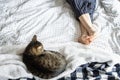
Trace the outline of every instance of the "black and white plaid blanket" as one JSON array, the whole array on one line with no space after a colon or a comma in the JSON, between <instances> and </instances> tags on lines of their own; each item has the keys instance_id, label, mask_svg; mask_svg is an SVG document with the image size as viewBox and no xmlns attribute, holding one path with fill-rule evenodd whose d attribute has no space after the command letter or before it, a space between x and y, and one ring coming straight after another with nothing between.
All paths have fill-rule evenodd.
<instances>
[{"instance_id":1,"label":"black and white plaid blanket","mask_svg":"<svg viewBox=\"0 0 120 80\"><path fill-rule=\"evenodd\" d=\"M112 69L108 71L106 70L110 67L107 62L101 63L95 62L90 63L84 64L78 67L74 72L69 75L68 75L63 78L59 79L60 80L120 80L120 64L116 64L111 68ZM16 80L35 80L35 78L30 79L28 78L21 78ZM10 79L8 80L12 80L14 79Z\"/></svg>"},{"instance_id":2,"label":"black and white plaid blanket","mask_svg":"<svg viewBox=\"0 0 120 80\"><path fill-rule=\"evenodd\" d=\"M108 70L107 72L107 68L111 67L106 63L108 62L104 63L92 62L94 63L90 63L82 65L75 70L74 72L69 75L69 77L67 76L66 75L65 80L120 80L120 64L115 64L114 67L110 68L109 72Z\"/></svg>"}]
</instances>

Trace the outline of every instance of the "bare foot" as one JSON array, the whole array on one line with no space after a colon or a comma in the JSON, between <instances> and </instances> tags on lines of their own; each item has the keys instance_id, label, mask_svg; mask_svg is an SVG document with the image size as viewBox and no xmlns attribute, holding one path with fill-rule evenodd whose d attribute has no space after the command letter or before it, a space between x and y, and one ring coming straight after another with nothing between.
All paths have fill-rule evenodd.
<instances>
[{"instance_id":1,"label":"bare foot","mask_svg":"<svg viewBox=\"0 0 120 80\"><path fill-rule=\"evenodd\" d=\"M88 35L90 38L89 39L89 43L91 43L96 37L96 32L97 32L95 27L93 25L91 21L90 15L91 14L87 13L82 15L79 17L79 19L83 26L86 30L88 34Z\"/></svg>"},{"instance_id":2,"label":"bare foot","mask_svg":"<svg viewBox=\"0 0 120 80\"><path fill-rule=\"evenodd\" d=\"M93 24L94 27L93 27L89 29L87 29L88 34L90 38L89 39L90 43L91 42L96 38L97 34L97 29L96 31L95 26Z\"/></svg>"},{"instance_id":3,"label":"bare foot","mask_svg":"<svg viewBox=\"0 0 120 80\"><path fill-rule=\"evenodd\" d=\"M87 31L81 23L81 27L80 25L81 29L81 35L78 40L78 42L82 43L87 45L90 44L90 36L89 36Z\"/></svg>"},{"instance_id":4,"label":"bare foot","mask_svg":"<svg viewBox=\"0 0 120 80\"><path fill-rule=\"evenodd\" d=\"M90 37L88 35L84 35L84 34L80 36L78 40L78 42L82 43L87 45L90 44Z\"/></svg>"}]
</instances>

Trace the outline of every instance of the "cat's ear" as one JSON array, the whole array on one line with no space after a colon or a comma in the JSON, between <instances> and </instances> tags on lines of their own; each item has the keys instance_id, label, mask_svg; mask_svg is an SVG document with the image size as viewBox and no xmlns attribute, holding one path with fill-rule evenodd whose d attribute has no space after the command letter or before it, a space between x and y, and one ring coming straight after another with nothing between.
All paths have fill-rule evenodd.
<instances>
[{"instance_id":1,"label":"cat's ear","mask_svg":"<svg viewBox=\"0 0 120 80\"><path fill-rule=\"evenodd\" d=\"M32 39L33 42L36 42L37 40L37 36L35 34Z\"/></svg>"}]
</instances>

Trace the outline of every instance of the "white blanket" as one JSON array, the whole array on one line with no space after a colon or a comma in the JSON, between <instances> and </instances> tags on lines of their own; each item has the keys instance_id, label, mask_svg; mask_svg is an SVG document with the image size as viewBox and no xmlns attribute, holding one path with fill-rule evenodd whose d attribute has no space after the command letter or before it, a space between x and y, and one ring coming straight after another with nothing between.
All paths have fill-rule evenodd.
<instances>
[{"instance_id":1,"label":"white blanket","mask_svg":"<svg viewBox=\"0 0 120 80\"><path fill-rule=\"evenodd\" d=\"M112 62L111 66L114 64L119 62L120 56L119 57L120 51L120 40L119 42L120 36L120 10L118 10L120 6L120 2L116 0L101 0L97 1L96 10L94 16L94 24L97 25L100 32L98 36L91 44L87 46L77 42L77 40L80 35L79 23L75 20L73 12L71 8L67 3L65 0L0 0L0 57L1 55L0 62L0 76L4 78L10 78L14 79L22 77L27 77L32 78L33 76L27 69L23 63L22 60L22 56L21 54L26 46L30 41L34 34L38 35L38 40L42 42L46 50L53 50L58 51L65 55L68 62L65 72L54 78L55 80L68 74L74 71L79 65L84 64L88 62L98 61L99 62L111 61ZM37 80L41 79L36 77Z\"/></svg>"}]
</instances>

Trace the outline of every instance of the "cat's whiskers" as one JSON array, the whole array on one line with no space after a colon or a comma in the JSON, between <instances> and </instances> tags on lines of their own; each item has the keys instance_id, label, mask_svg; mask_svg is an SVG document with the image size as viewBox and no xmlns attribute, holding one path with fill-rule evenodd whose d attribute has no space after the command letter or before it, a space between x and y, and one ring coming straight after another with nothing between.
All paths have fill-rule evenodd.
<instances>
[{"instance_id":1,"label":"cat's whiskers","mask_svg":"<svg viewBox=\"0 0 120 80\"><path fill-rule=\"evenodd\" d=\"M33 47L31 50L31 52L32 54L37 56L38 55L42 54L43 50L44 52L43 46L38 46L40 47L35 48L37 47Z\"/></svg>"},{"instance_id":2,"label":"cat's whiskers","mask_svg":"<svg viewBox=\"0 0 120 80\"><path fill-rule=\"evenodd\" d=\"M37 49L37 51L39 54L43 54L42 53L44 50L43 46L39 46Z\"/></svg>"}]
</instances>

